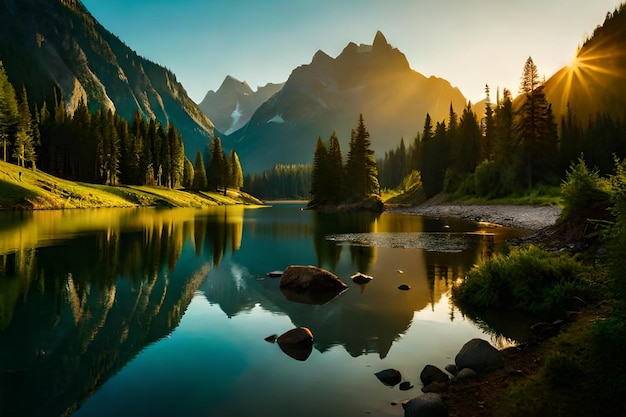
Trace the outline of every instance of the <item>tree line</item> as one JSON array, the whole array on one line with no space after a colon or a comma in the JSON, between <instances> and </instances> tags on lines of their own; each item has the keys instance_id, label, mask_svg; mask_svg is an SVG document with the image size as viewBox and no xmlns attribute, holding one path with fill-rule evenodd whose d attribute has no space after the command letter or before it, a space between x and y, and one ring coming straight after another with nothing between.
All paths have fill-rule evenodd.
<instances>
[{"instance_id":1,"label":"tree line","mask_svg":"<svg viewBox=\"0 0 626 417\"><path fill-rule=\"evenodd\" d=\"M479 120L468 104L459 118L451 105L448 120L437 121L434 126L430 116L426 115L423 129L408 147L402 141L398 147L388 152L378 162L382 187L395 189L412 170L420 170L425 194L432 196L442 191L491 197L502 196L529 189L541 183L558 185L569 167L582 155L587 163L598 168L601 173L609 174L614 166L614 159L626 157L626 126L623 121L614 119L605 114L600 114L582 124L569 109L561 119L559 128L544 90L544 84L540 79L537 69L530 56L524 66L520 88L520 96L514 100L509 90L503 90L502 96L498 95L495 105L491 102L489 86L485 87L486 96L484 117Z\"/></svg>"},{"instance_id":2,"label":"tree line","mask_svg":"<svg viewBox=\"0 0 626 417\"><path fill-rule=\"evenodd\" d=\"M170 124L163 126L154 116L148 119L138 109L130 122L109 109L100 108L92 112L84 101L80 101L73 113L66 110L64 99L55 91L53 103L51 108L45 100L41 106L30 106L25 87L19 99L0 61L0 143L3 161L12 161L22 167L39 168L53 175L71 180L114 185L119 184L161 186L171 188L185 187L201 190L239 188L243 185L243 174L237 155L234 151L226 158L219 137L214 137L206 157L210 167L206 171L202 160L193 164L186 158L182 136L176 127Z\"/></svg>"},{"instance_id":3,"label":"tree line","mask_svg":"<svg viewBox=\"0 0 626 417\"><path fill-rule=\"evenodd\" d=\"M309 164L277 164L272 168L259 173L247 174L245 177L243 190L259 198L266 200L297 199L309 199L310 195L312 166Z\"/></svg>"}]
</instances>

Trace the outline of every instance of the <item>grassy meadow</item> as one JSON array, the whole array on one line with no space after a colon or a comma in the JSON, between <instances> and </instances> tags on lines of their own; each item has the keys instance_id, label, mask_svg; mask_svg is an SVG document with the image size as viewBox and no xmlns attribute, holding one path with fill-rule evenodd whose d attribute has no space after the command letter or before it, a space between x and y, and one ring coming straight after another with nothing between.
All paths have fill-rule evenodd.
<instances>
[{"instance_id":1,"label":"grassy meadow","mask_svg":"<svg viewBox=\"0 0 626 417\"><path fill-rule=\"evenodd\" d=\"M187 207L200 208L213 206L238 204L259 205L264 203L248 194L230 189L225 197L222 192L198 192L185 189L170 189L163 187L135 186L110 186L69 181L52 176L41 171L37 171L0 161L0 209L61 209L84 208L119 208L142 207Z\"/></svg>"}]
</instances>

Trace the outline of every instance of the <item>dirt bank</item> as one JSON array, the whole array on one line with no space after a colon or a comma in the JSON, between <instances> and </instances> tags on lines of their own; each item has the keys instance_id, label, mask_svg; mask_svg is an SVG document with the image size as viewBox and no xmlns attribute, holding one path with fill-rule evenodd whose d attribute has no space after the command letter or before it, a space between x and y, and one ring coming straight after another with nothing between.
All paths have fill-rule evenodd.
<instances>
[{"instance_id":1,"label":"dirt bank","mask_svg":"<svg viewBox=\"0 0 626 417\"><path fill-rule=\"evenodd\" d=\"M467 205L444 202L440 202L435 198L428 201L421 205L413 207L391 206L385 209L389 212L434 217L444 217L492 223L504 226L534 230L539 230L554 225L561 212L559 206L529 206L507 205Z\"/></svg>"}]
</instances>

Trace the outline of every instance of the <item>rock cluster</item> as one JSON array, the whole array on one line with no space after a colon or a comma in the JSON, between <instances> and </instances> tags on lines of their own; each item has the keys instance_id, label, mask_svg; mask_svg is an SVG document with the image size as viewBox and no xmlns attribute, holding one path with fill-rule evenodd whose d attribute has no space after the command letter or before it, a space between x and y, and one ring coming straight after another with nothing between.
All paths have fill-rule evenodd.
<instances>
[{"instance_id":1,"label":"rock cluster","mask_svg":"<svg viewBox=\"0 0 626 417\"><path fill-rule=\"evenodd\" d=\"M420 379L424 385L422 389L423 394L403 403L405 417L448 417L448 410L440 394L448 388L449 384L463 379L477 376L503 366L503 360L500 352L487 341L480 339L472 339L465 344L455 357L455 363L447 365L445 369L447 373L432 365L426 365L420 375Z\"/></svg>"}]
</instances>

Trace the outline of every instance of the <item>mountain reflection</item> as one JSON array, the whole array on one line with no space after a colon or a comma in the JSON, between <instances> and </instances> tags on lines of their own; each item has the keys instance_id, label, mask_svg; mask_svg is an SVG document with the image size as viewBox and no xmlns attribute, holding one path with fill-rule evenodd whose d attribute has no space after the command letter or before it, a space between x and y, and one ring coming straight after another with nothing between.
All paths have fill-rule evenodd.
<instances>
[{"instance_id":1,"label":"mountain reflection","mask_svg":"<svg viewBox=\"0 0 626 417\"><path fill-rule=\"evenodd\" d=\"M373 353L385 358L395 341L409 329L415 313L439 302L448 292L451 284L479 259L489 254L497 243L492 234L477 234L478 226L472 223L450 224L451 229L478 236L467 250L453 254L408 247L387 247L336 241L327 237L340 234L371 235L402 233L403 238L413 239L421 233L440 232L443 223L409 216L356 213L331 214L301 211L298 206L279 205L272 208L244 211L244 207L220 207L208 210L81 210L66 212L0 213L0 377L2 414L38 416L69 415L110 378L149 345L170 334L178 326L195 293L199 292L233 318L258 306L267 311L288 316L294 325L308 327L315 336L314 347L322 353L339 344L352 356ZM309 305L288 301L278 289L278 279L266 278L265 273L295 264L314 264L335 272L350 289L325 305ZM362 288L351 282L349 277L358 271L374 276L374 280ZM410 285L411 291L398 291L400 284ZM278 333L284 329L267 329L267 334Z\"/></svg>"},{"instance_id":2,"label":"mountain reflection","mask_svg":"<svg viewBox=\"0 0 626 417\"><path fill-rule=\"evenodd\" d=\"M114 210L34 213L5 213L0 230L0 383L0 400L3 415L68 415L101 385L148 345L166 336L176 327L200 284L208 275L211 263L218 265L226 250L237 250L241 241L243 207L204 212L184 210ZM191 241L209 252L206 256L189 258L183 266L178 264L186 241Z\"/></svg>"}]
</instances>

